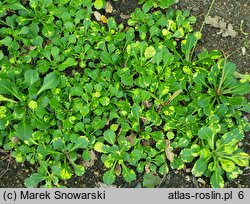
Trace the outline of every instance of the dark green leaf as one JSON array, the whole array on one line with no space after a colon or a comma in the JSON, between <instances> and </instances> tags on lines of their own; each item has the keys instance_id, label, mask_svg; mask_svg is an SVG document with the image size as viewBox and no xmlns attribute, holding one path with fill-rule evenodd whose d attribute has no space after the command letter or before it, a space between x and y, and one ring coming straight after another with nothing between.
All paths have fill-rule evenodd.
<instances>
[{"instance_id":1,"label":"dark green leaf","mask_svg":"<svg viewBox=\"0 0 250 204\"><path fill-rule=\"evenodd\" d=\"M34 188L37 187L38 183L45 179L45 176L42 175L38 173L33 173L29 178L25 179L24 184L25 182L26 187L30 188Z\"/></svg>"},{"instance_id":2,"label":"dark green leaf","mask_svg":"<svg viewBox=\"0 0 250 204\"><path fill-rule=\"evenodd\" d=\"M150 172L149 173L145 173L143 176L143 186L149 188L153 188L161 183L161 178L157 175L153 174L155 173Z\"/></svg>"},{"instance_id":3,"label":"dark green leaf","mask_svg":"<svg viewBox=\"0 0 250 204\"><path fill-rule=\"evenodd\" d=\"M21 122L20 121L16 128L17 136L19 138L22 140L27 140L32 137L33 130L32 129L30 125L30 122L26 121L26 120L24 117Z\"/></svg>"}]
</instances>

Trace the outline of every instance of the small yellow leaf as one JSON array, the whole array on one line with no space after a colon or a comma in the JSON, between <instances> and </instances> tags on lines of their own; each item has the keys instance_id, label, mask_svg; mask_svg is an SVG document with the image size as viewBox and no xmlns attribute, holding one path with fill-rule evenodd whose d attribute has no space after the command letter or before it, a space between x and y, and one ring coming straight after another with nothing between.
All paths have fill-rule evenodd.
<instances>
[{"instance_id":1,"label":"small yellow leaf","mask_svg":"<svg viewBox=\"0 0 250 204\"><path fill-rule=\"evenodd\" d=\"M102 15L101 16L101 21L106 24L107 22L107 20L106 16Z\"/></svg>"}]
</instances>

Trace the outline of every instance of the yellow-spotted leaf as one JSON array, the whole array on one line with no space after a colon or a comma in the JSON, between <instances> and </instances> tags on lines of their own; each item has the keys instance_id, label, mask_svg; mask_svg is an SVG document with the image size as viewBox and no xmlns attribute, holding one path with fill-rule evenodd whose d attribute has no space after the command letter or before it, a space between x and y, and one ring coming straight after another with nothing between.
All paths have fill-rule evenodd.
<instances>
[{"instance_id":1,"label":"yellow-spotted leaf","mask_svg":"<svg viewBox=\"0 0 250 204\"><path fill-rule=\"evenodd\" d=\"M123 163L122 166L122 174L124 178L127 182L130 182L136 179L136 175L134 171L134 170L127 168Z\"/></svg>"},{"instance_id":2,"label":"yellow-spotted leaf","mask_svg":"<svg viewBox=\"0 0 250 204\"><path fill-rule=\"evenodd\" d=\"M153 57L156 53L156 51L154 47L152 46L148 46L150 47L147 47L144 53L145 58L148 59Z\"/></svg>"},{"instance_id":3,"label":"yellow-spotted leaf","mask_svg":"<svg viewBox=\"0 0 250 204\"><path fill-rule=\"evenodd\" d=\"M231 172L235 169L235 165L233 161L226 159L220 159L220 162L223 169L227 172Z\"/></svg>"},{"instance_id":4,"label":"yellow-spotted leaf","mask_svg":"<svg viewBox=\"0 0 250 204\"><path fill-rule=\"evenodd\" d=\"M61 168L61 173L60 174L61 178L67 180L65 179L70 179L72 175L72 171L70 169L68 165L64 165L62 169Z\"/></svg>"},{"instance_id":5,"label":"yellow-spotted leaf","mask_svg":"<svg viewBox=\"0 0 250 204\"><path fill-rule=\"evenodd\" d=\"M247 166L249 166L249 155L247 153L243 152L241 152L237 153L238 154L232 156L231 158L237 165L242 167Z\"/></svg>"},{"instance_id":6,"label":"yellow-spotted leaf","mask_svg":"<svg viewBox=\"0 0 250 204\"><path fill-rule=\"evenodd\" d=\"M241 173L241 171L239 167L237 167L231 172L227 172L227 178L230 180L236 179Z\"/></svg>"},{"instance_id":7,"label":"yellow-spotted leaf","mask_svg":"<svg viewBox=\"0 0 250 204\"><path fill-rule=\"evenodd\" d=\"M202 158L200 158L196 161L194 166L192 170L193 175L197 177L201 176L202 175L203 175L207 168L210 157L206 158L200 157Z\"/></svg>"},{"instance_id":8,"label":"yellow-spotted leaf","mask_svg":"<svg viewBox=\"0 0 250 204\"><path fill-rule=\"evenodd\" d=\"M214 171L210 179L210 183L213 188L223 188L224 186L224 182L223 178L219 173L218 171Z\"/></svg>"}]
</instances>

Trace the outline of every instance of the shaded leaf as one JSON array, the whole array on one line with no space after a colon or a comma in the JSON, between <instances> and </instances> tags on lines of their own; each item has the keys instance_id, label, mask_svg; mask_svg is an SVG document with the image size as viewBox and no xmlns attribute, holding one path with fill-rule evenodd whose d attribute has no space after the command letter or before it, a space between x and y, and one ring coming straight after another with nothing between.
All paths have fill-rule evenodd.
<instances>
[{"instance_id":1,"label":"shaded leaf","mask_svg":"<svg viewBox=\"0 0 250 204\"><path fill-rule=\"evenodd\" d=\"M38 173L34 173L32 174L31 175L31 176L25 179L24 184L25 182L26 187L30 188L34 188L37 187L38 183L44 180L45 178L44 176Z\"/></svg>"},{"instance_id":2,"label":"shaded leaf","mask_svg":"<svg viewBox=\"0 0 250 204\"><path fill-rule=\"evenodd\" d=\"M22 140L27 140L32 137L33 130L32 129L30 125L30 123L28 123L24 117L21 122L20 121L16 128L17 136L19 138Z\"/></svg>"},{"instance_id":3,"label":"shaded leaf","mask_svg":"<svg viewBox=\"0 0 250 204\"><path fill-rule=\"evenodd\" d=\"M149 188L154 188L156 186L160 184L161 180L161 178L157 175L156 175L152 172L148 172L150 173L145 173L143 176L143 186Z\"/></svg>"}]
</instances>

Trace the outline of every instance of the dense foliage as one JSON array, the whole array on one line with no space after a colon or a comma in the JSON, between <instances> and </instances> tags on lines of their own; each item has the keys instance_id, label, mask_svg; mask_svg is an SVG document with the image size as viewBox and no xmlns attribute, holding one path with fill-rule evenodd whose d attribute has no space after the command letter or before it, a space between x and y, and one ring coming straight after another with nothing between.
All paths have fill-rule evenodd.
<instances>
[{"instance_id":1,"label":"dense foliage","mask_svg":"<svg viewBox=\"0 0 250 204\"><path fill-rule=\"evenodd\" d=\"M92 152L98 152L106 170L102 178L106 184L113 184L118 176L122 176L127 183L135 180L140 173L144 175L144 186L151 187L156 185L152 180L160 181L158 176L167 174L170 169L182 169L191 165L193 174L198 177L204 175L209 177L212 187L223 187L225 179L235 179L241 172L240 167L249 166L249 155L241 150L238 144L244 137L244 133L249 130L249 122L243 117L245 112L249 112L249 104L245 96L250 89L248 80L238 80L234 75L236 68L234 64L223 58L220 52L204 50L198 53L193 52L197 42L201 37L201 33L193 31L192 25L197 20L187 12L167 8L175 1L163 1L169 3L162 5L161 1L147 1L140 9L136 9L129 20L127 26L117 24L114 18L110 17L106 21L96 22L93 16L93 10L105 8L105 1L79 0L31 0L27 1L7 0L0 3L0 66L0 145L6 150L10 150L17 162L28 162L38 165L37 171L24 181L28 187L47 187L60 186L60 180L83 175L85 171L83 162L91 160Z\"/></svg>"}]
</instances>

